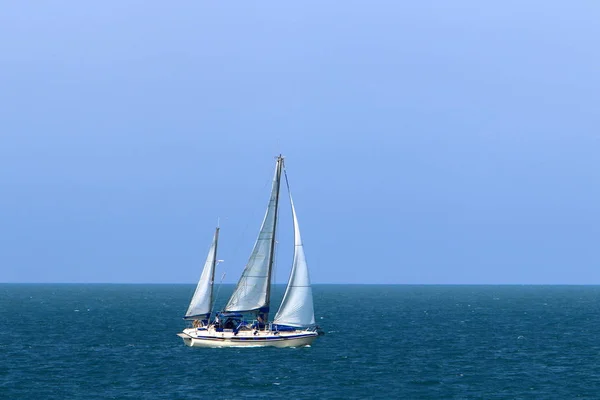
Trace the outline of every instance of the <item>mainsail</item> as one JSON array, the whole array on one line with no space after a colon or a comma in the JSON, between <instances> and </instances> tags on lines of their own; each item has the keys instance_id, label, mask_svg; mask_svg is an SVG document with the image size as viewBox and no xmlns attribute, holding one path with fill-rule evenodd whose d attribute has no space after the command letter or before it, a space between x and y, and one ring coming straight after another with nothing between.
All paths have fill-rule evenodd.
<instances>
[{"instance_id":1,"label":"mainsail","mask_svg":"<svg viewBox=\"0 0 600 400\"><path fill-rule=\"evenodd\" d=\"M278 156L269 203L258 237L248 262L236 287L225 308L225 312L240 312L257 311L266 315L269 309L271 276L274 255L275 235L277 219L279 192L283 158Z\"/></svg>"},{"instance_id":2,"label":"mainsail","mask_svg":"<svg viewBox=\"0 0 600 400\"><path fill-rule=\"evenodd\" d=\"M284 325L296 327L305 327L315 325L313 302L309 273L306 261L296 213L291 193L288 183L288 189L292 212L294 228L294 254L293 263L287 288L280 307L276 315L273 323L279 325Z\"/></svg>"},{"instance_id":3,"label":"mainsail","mask_svg":"<svg viewBox=\"0 0 600 400\"><path fill-rule=\"evenodd\" d=\"M209 251L202 273L188 309L185 315L184 319L196 319L197 317L208 316L211 312L213 292L213 286L216 262L217 247L219 232L219 228L216 228L212 244Z\"/></svg>"}]
</instances>

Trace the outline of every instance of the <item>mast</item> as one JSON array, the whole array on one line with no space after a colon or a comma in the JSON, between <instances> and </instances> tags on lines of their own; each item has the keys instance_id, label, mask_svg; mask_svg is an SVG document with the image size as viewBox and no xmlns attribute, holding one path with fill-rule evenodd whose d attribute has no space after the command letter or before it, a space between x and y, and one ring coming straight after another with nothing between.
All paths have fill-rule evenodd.
<instances>
[{"instance_id":1,"label":"mast","mask_svg":"<svg viewBox=\"0 0 600 400\"><path fill-rule=\"evenodd\" d=\"M212 309L213 293L213 288L215 269L217 262L217 247L219 231L219 228L217 227L198 283L187 311L184 317L186 319L202 319L198 317L209 316Z\"/></svg>"},{"instance_id":2,"label":"mast","mask_svg":"<svg viewBox=\"0 0 600 400\"><path fill-rule=\"evenodd\" d=\"M273 231L273 235L271 239L271 243L269 259L268 278L268 282L266 298L266 312L263 312L263 319L266 323L268 321L268 317L270 301L270 295L272 272L274 261L275 250L276 234L278 214L279 195L280 191L281 176L283 164L283 158L281 154L277 157L277 170L276 177L277 175L276 183L277 187L276 190L275 205L274 218Z\"/></svg>"},{"instance_id":3,"label":"mast","mask_svg":"<svg viewBox=\"0 0 600 400\"><path fill-rule=\"evenodd\" d=\"M220 227L218 226L217 226L215 231L214 240L214 257L212 261L212 272L210 278L210 288L211 286L209 304L210 305L209 314L212 310L213 302L213 294L214 280L217 261L218 240L219 236ZM210 313L209 316L210 318Z\"/></svg>"},{"instance_id":4,"label":"mast","mask_svg":"<svg viewBox=\"0 0 600 400\"><path fill-rule=\"evenodd\" d=\"M274 261L275 236L277 220L281 176L283 169L283 157L279 154L277 161L270 194L268 206L256 241L248 261L234 291L224 309L225 312L249 313L254 311L265 323L268 317L270 300L271 280Z\"/></svg>"}]
</instances>

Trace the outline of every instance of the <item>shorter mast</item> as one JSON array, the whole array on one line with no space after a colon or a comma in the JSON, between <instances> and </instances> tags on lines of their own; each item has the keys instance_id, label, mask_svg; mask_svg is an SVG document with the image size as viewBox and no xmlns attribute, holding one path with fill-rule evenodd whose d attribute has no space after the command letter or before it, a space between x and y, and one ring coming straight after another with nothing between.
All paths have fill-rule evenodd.
<instances>
[{"instance_id":1,"label":"shorter mast","mask_svg":"<svg viewBox=\"0 0 600 400\"><path fill-rule=\"evenodd\" d=\"M184 319L198 319L202 317L206 317L209 318L212 310L214 278L217 260L217 252L219 232L220 228L217 226L213 239L202 273L191 301L188 309L185 315Z\"/></svg>"}]
</instances>

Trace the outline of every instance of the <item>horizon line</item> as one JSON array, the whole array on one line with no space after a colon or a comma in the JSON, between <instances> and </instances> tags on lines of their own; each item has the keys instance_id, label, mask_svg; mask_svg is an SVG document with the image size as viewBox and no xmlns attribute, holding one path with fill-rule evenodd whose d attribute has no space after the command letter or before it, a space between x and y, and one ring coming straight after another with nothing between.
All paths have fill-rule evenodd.
<instances>
[{"instance_id":1,"label":"horizon line","mask_svg":"<svg viewBox=\"0 0 600 400\"><path fill-rule=\"evenodd\" d=\"M335 283L312 283L311 286L330 285L380 286L600 286L600 283L344 283L337 282ZM0 285L88 285L197 285L197 283L191 283L171 282L167 283L159 282L0 282ZM284 286L288 283L273 283L272 285ZM223 283L223 285L236 285L236 283Z\"/></svg>"}]
</instances>

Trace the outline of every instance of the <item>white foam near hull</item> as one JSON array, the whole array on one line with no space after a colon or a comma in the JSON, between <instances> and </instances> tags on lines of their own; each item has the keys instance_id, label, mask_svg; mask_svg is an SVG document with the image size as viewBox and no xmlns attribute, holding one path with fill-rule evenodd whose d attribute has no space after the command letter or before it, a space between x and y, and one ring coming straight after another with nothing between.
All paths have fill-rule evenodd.
<instances>
[{"instance_id":1,"label":"white foam near hull","mask_svg":"<svg viewBox=\"0 0 600 400\"><path fill-rule=\"evenodd\" d=\"M272 331L241 331L235 334L231 331L218 332L213 329L205 330L199 330L191 328L184 331L178 334L183 340L186 345L192 347L299 347L309 345L318 337L318 332L305 330L299 331L280 332L276 333Z\"/></svg>"}]
</instances>

